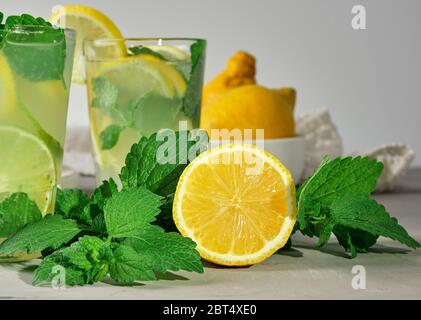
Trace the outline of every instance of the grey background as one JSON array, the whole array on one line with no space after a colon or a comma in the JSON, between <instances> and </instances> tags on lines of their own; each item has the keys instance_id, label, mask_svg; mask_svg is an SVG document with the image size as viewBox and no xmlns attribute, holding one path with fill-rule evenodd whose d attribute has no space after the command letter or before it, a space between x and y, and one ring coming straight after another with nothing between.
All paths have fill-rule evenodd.
<instances>
[{"instance_id":1,"label":"grey background","mask_svg":"<svg viewBox=\"0 0 421 320\"><path fill-rule=\"evenodd\" d=\"M206 79L210 79L222 69L227 58L239 49L247 50L256 56L258 64L258 82L269 87L292 86L298 90L297 115L325 106L329 108L344 140L346 152L366 150L384 143L395 142L408 143L421 155L420 123L421 57L420 33L421 27L421 0L357 0L296 0L292 1L270 0L226 0L222 1L186 0L161 0L157 1L123 0L116 1L80 0L76 2L98 8L113 19L125 36L141 37L154 36L177 36L202 37L208 40ZM46 0L42 1L1 0L0 10L7 14L28 13L48 17L54 5L70 3L75 1ZM69 126L88 124L86 95L84 86L72 86L69 119ZM358 3L367 8L367 30L354 31L351 27L351 8ZM414 164L421 165L421 157L417 157Z\"/></svg>"}]
</instances>

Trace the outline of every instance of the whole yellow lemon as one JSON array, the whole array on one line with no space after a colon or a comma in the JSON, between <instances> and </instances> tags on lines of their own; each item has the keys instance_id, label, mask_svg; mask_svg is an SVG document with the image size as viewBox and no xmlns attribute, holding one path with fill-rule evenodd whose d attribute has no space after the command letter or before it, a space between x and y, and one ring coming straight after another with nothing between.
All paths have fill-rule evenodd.
<instances>
[{"instance_id":1,"label":"whole yellow lemon","mask_svg":"<svg viewBox=\"0 0 421 320\"><path fill-rule=\"evenodd\" d=\"M255 129L264 129L264 139L295 137L294 108L296 96L294 88L269 89L262 86L252 84L234 88L216 98L204 108L202 108L201 121L201 128L206 129L211 136L211 129L253 129L253 137L255 140Z\"/></svg>"}]
</instances>

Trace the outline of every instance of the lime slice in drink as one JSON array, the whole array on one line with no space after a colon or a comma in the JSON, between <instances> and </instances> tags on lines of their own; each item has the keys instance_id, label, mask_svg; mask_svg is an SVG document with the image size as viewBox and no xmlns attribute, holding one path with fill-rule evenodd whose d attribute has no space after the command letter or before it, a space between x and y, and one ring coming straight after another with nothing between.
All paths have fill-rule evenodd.
<instances>
[{"instance_id":1,"label":"lime slice in drink","mask_svg":"<svg viewBox=\"0 0 421 320\"><path fill-rule=\"evenodd\" d=\"M5 125L0 125L0 152L1 156L0 175L0 202L13 192L23 192L27 193L29 197L37 203L42 213L46 213L53 209L53 190L57 182L55 165L53 157L46 144L39 138L17 127Z\"/></svg>"}]
</instances>

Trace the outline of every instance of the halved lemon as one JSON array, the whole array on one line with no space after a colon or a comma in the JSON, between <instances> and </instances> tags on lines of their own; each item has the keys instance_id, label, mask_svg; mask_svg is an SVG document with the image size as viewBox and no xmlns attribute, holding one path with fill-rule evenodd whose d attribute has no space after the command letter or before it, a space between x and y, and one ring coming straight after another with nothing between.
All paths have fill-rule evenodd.
<instances>
[{"instance_id":1,"label":"halved lemon","mask_svg":"<svg viewBox=\"0 0 421 320\"><path fill-rule=\"evenodd\" d=\"M59 7L52 15L50 18L51 23L60 27L64 27L74 29L76 32L76 40L75 55L72 80L74 83L83 84L85 83L85 76L83 50L83 41L86 39L102 39L115 38L119 39L123 38L122 34L115 24L105 15L99 11L89 7L78 5L65 5ZM121 57L126 55L126 49L122 42L118 41L112 46L107 46L106 49L110 51L106 56L113 57Z\"/></svg>"},{"instance_id":2,"label":"halved lemon","mask_svg":"<svg viewBox=\"0 0 421 320\"><path fill-rule=\"evenodd\" d=\"M0 178L0 201L13 192L24 192L28 194L29 198L36 202L42 213L47 213L53 208L53 191L57 183L55 163L52 154L45 143L39 138L17 127L6 125L0 125L0 149L1 155Z\"/></svg>"},{"instance_id":3,"label":"halved lemon","mask_svg":"<svg viewBox=\"0 0 421 320\"><path fill-rule=\"evenodd\" d=\"M231 266L241 266L259 263L270 256L287 242L296 221L295 185L291 174L275 157L264 150L253 145L234 143L213 148L203 153L190 163L181 176L176 189L173 207L173 217L176 225L181 234L195 241L202 258L217 264Z\"/></svg>"}]
</instances>

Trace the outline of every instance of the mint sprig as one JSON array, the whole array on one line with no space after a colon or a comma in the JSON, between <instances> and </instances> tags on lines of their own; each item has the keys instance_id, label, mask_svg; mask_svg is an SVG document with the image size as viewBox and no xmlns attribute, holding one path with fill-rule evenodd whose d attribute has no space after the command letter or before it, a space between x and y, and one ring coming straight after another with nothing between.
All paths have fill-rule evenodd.
<instances>
[{"instance_id":1,"label":"mint sprig","mask_svg":"<svg viewBox=\"0 0 421 320\"><path fill-rule=\"evenodd\" d=\"M319 247L324 246L329 240L332 233L336 236L341 246L354 257L360 252L366 252L376 241L379 236L387 237L400 242L412 248L416 248L420 246L418 242L409 236L405 229L399 225L396 219L389 216L385 208L371 198L383 169L382 163L363 157L352 158L348 157L324 161L311 177L297 191L298 205L298 216L297 227L303 234L311 237L315 236L319 238Z\"/></svg>"},{"instance_id":2,"label":"mint sprig","mask_svg":"<svg viewBox=\"0 0 421 320\"><path fill-rule=\"evenodd\" d=\"M177 234L174 240L174 234L167 233L159 227L150 225L160 211L161 197L152 193L143 187L137 187L115 192L105 203L103 211L106 233L99 233L87 227L81 230L81 234L85 233L91 235L85 235L47 256L42 262L36 271L35 284L51 281L52 277L51 273L46 272L46 268L50 268L53 261L65 269L70 271L70 284L91 284L105 279L108 273L114 281L126 284L136 281L156 280L156 274L170 270L181 270L203 272L199 254L195 250L195 245L192 241ZM137 241L153 238L158 231L161 236L155 245L144 246L139 248ZM184 249L184 254L177 257L173 255L163 255L162 247L169 248L169 252L175 252L179 247ZM166 268L162 268L162 264L153 264L150 257L160 256Z\"/></svg>"},{"instance_id":3,"label":"mint sprig","mask_svg":"<svg viewBox=\"0 0 421 320\"><path fill-rule=\"evenodd\" d=\"M139 186L143 186L155 193L162 196L168 196L174 193L177 185L178 179L187 164L200 153L205 150L207 146L199 143L202 141L208 141L201 136L206 135L205 131L197 130L190 131L180 131L170 136L166 136L164 131L154 134L148 138L142 137L138 144L133 145L125 161L125 165L121 170L120 179L124 187L128 188Z\"/></svg>"},{"instance_id":4,"label":"mint sprig","mask_svg":"<svg viewBox=\"0 0 421 320\"><path fill-rule=\"evenodd\" d=\"M59 215L49 215L46 217L38 221L26 225L11 237L4 241L0 246L0 253L6 255L18 253L31 253L41 251L48 248L57 249L63 244L67 243L82 231L82 229L75 220L69 219L65 219Z\"/></svg>"},{"instance_id":5,"label":"mint sprig","mask_svg":"<svg viewBox=\"0 0 421 320\"><path fill-rule=\"evenodd\" d=\"M0 47L7 58L14 72L27 79L33 82L51 80L63 80L66 56L66 42L64 30L59 28L55 28L47 21L40 17L36 18L28 14L23 14L19 16L10 16L2 23L4 15L0 12ZM19 25L26 26L42 27L42 29L36 29L37 32L8 32ZM26 43L37 44L28 47ZM48 50L44 47L48 44Z\"/></svg>"},{"instance_id":6,"label":"mint sprig","mask_svg":"<svg viewBox=\"0 0 421 320\"><path fill-rule=\"evenodd\" d=\"M405 245L414 249L420 246L418 242L408 235L407 231L403 227L399 225L396 218L392 218L386 210L384 206L369 198L364 195L354 195L348 194L332 203L332 210L333 214L332 218L335 224L342 226L367 232L375 236L384 236L400 242Z\"/></svg>"},{"instance_id":7,"label":"mint sprig","mask_svg":"<svg viewBox=\"0 0 421 320\"><path fill-rule=\"evenodd\" d=\"M125 128L124 126L118 125L109 125L107 128L100 133L101 149L102 150L108 150L113 148L117 143L119 139L121 133Z\"/></svg>"},{"instance_id":8,"label":"mint sprig","mask_svg":"<svg viewBox=\"0 0 421 320\"><path fill-rule=\"evenodd\" d=\"M118 190L117 185L112 179L103 182L90 197L78 189L59 190L57 195L56 214L40 219L40 214L25 194L15 194L0 203L0 230L10 230L18 228L0 247L0 254L28 253L42 251L44 258L35 272L34 284L48 283L55 279L57 267L65 271L66 286L91 284L111 277L113 281L124 284L157 279L161 273L183 270L193 272L203 272L203 267L194 242L176 232L167 232L163 228L171 230L173 226L170 222L173 195L179 176L191 158L185 156L198 153L203 150L193 143L182 146L183 138L200 135L187 131L176 133L176 139L161 142L156 135L149 138L143 138L133 146L126 158L126 163L120 174L123 190ZM410 236L397 220L389 215L384 207L370 197L384 166L380 163L367 158L355 157L324 161L320 167L298 190L298 221L295 228L306 235L319 237L319 246L325 245L333 233L344 248L354 257L359 252L365 252L374 244L380 235L400 242L412 248L417 248L421 245ZM178 162L171 164L162 162L157 152L166 143L167 154L173 152ZM17 211L24 213L24 219L18 215Z\"/></svg>"},{"instance_id":9,"label":"mint sprig","mask_svg":"<svg viewBox=\"0 0 421 320\"><path fill-rule=\"evenodd\" d=\"M3 21L4 17L4 13L0 12L0 49L1 47L1 42L2 42L6 32L8 30L16 25L28 25L37 26L35 25L44 26L51 26L51 24L47 21L41 17L36 18L28 14L23 14L19 16L15 16L17 15L7 17L5 21Z\"/></svg>"},{"instance_id":10,"label":"mint sprig","mask_svg":"<svg viewBox=\"0 0 421 320\"><path fill-rule=\"evenodd\" d=\"M27 194L21 193L15 193L1 202L0 205L0 238L5 238L15 233L23 227L28 224L42 219L41 213L38 207L35 202L28 198Z\"/></svg>"},{"instance_id":11,"label":"mint sprig","mask_svg":"<svg viewBox=\"0 0 421 320\"><path fill-rule=\"evenodd\" d=\"M108 235L111 238L124 238L136 236L145 227L155 220L155 216L160 212L159 208L161 205L161 197L151 192L142 186L137 188L129 188L113 195L107 202L104 207L104 217Z\"/></svg>"},{"instance_id":12,"label":"mint sprig","mask_svg":"<svg viewBox=\"0 0 421 320\"><path fill-rule=\"evenodd\" d=\"M199 253L195 250L196 244L191 240L173 232L168 233L160 227L157 218L161 211L161 206L173 200L168 193L175 190L161 184L166 183L174 187L182 170L188 163L188 159L181 156L182 152L189 152L192 144L187 145L188 149L180 149L178 145L180 136L184 134L188 137L190 132L175 133L177 144L170 146L170 152L175 151L178 161L183 160L181 164L171 164L159 163L156 158L157 148L167 142L159 141L155 135L148 139L144 138L131 148L136 151L127 156L126 165L121 174L123 181L123 190L118 190L116 183L111 179L102 183L90 197L79 189L58 190L55 215L49 215L43 219L37 218L32 222L28 220L17 232L0 245L0 254L9 255L17 253L43 252L44 258L35 272L34 284L48 283L53 280L58 267L65 271L65 278L67 286L90 284L103 280L109 276L116 282L126 284L136 281L155 280L162 272L182 270L196 272L204 272ZM33 208L26 195L16 194L1 203L0 208L4 208L3 216L16 223L23 219L14 212L16 207Z\"/></svg>"},{"instance_id":13,"label":"mint sprig","mask_svg":"<svg viewBox=\"0 0 421 320\"><path fill-rule=\"evenodd\" d=\"M191 67L189 80L188 85L183 101L183 108L185 115L194 119L198 118L198 112L200 109L203 81L203 77L205 62L206 40L200 39L193 43L190 48L191 54Z\"/></svg>"}]
</instances>

